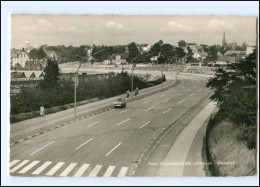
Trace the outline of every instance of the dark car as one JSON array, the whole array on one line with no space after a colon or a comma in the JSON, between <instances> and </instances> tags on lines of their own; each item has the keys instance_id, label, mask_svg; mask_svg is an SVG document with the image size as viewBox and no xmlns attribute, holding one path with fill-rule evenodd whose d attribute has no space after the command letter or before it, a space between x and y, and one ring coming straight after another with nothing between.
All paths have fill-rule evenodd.
<instances>
[{"instance_id":1,"label":"dark car","mask_svg":"<svg viewBox=\"0 0 260 187\"><path fill-rule=\"evenodd\" d=\"M126 103L125 99L120 98L118 99L114 102L114 108L121 107L126 107Z\"/></svg>"}]
</instances>

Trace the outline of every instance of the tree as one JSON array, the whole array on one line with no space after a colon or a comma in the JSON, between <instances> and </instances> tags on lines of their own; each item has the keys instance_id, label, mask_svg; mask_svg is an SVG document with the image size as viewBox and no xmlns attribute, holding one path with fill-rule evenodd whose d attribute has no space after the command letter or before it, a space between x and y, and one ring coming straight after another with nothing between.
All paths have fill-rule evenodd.
<instances>
[{"instance_id":1,"label":"tree","mask_svg":"<svg viewBox=\"0 0 260 187\"><path fill-rule=\"evenodd\" d=\"M29 53L30 54L28 54L30 59L36 59L36 55L37 51L36 49L32 49Z\"/></svg>"},{"instance_id":2,"label":"tree","mask_svg":"<svg viewBox=\"0 0 260 187\"><path fill-rule=\"evenodd\" d=\"M186 42L184 40L180 40L178 43L178 47L185 47L186 46Z\"/></svg>"},{"instance_id":3,"label":"tree","mask_svg":"<svg viewBox=\"0 0 260 187\"><path fill-rule=\"evenodd\" d=\"M257 98L256 81L257 83L256 74L256 61L256 49L253 54L251 54L245 59L233 64L229 64L226 70L221 68L217 69L214 77L210 78L206 85L208 87L214 90L214 94L209 98L212 100L217 101L220 108L224 111L223 113L229 114L227 117L231 118L237 122L243 129L243 137L247 142L249 148L254 148L256 144L256 124Z\"/></svg>"},{"instance_id":4,"label":"tree","mask_svg":"<svg viewBox=\"0 0 260 187\"><path fill-rule=\"evenodd\" d=\"M217 58L217 51L218 53L216 46L210 46L208 50L208 54L206 58L207 61L210 62L208 61L213 61L217 60L218 56Z\"/></svg>"},{"instance_id":5,"label":"tree","mask_svg":"<svg viewBox=\"0 0 260 187\"><path fill-rule=\"evenodd\" d=\"M55 60L53 60L49 58L48 57L46 66L44 70L45 75L44 77L44 81L39 85L41 89L45 90L48 89L55 89L58 85L59 75L60 75L59 71L58 62Z\"/></svg>"},{"instance_id":6,"label":"tree","mask_svg":"<svg viewBox=\"0 0 260 187\"><path fill-rule=\"evenodd\" d=\"M193 53L189 46L187 48L188 51L187 56L187 60L188 62L193 60Z\"/></svg>"},{"instance_id":7,"label":"tree","mask_svg":"<svg viewBox=\"0 0 260 187\"><path fill-rule=\"evenodd\" d=\"M160 51L161 53L161 48L163 44L163 41L161 40L159 41L152 46L150 50L150 53L153 53L153 55L159 55Z\"/></svg>"},{"instance_id":8,"label":"tree","mask_svg":"<svg viewBox=\"0 0 260 187\"><path fill-rule=\"evenodd\" d=\"M174 51L174 53L178 58L182 58L185 57L185 53L183 49L179 47L176 47Z\"/></svg>"},{"instance_id":9,"label":"tree","mask_svg":"<svg viewBox=\"0 0 260 187\"><path fill-rule=\"evenodd\" d=\"M167 59L169 59L174 55L173 50L173 46L169 44L163 44L161 47L161 55L165 57Z\"/></svg>"},{"instance_id":10,"label":"tree","mask_svg":"<svg viewBox=\"0 0 260 187\"><path fill-rule=\"evenodd\" d=\"M137 57L139 53L138 49L135 43L136 42L133 42L129 44L128 47L129 54L128 57L128 61L131 62L132 60L133 59Z\"/></svg>"},{"instance_id":11,"label":"tree","mask_svg":"<svg viewBox=\"0 0 260 187\"><path fill-rule=\"evenodd\" d=\"M45 52L42 47L40 49L36 51L35 56L36 59L42 59L47 57L46 53Z\"/></svg>"},{"instance_id":12,"label":"tree","mask_svg":"<svg viewBox=\"0 0 260 187\"><path fill-rule=\"evenodd\" d=\"M246 42L243 42L242 47L244 50L248 47L247 46Z\"/></svg>"}]
</instances>

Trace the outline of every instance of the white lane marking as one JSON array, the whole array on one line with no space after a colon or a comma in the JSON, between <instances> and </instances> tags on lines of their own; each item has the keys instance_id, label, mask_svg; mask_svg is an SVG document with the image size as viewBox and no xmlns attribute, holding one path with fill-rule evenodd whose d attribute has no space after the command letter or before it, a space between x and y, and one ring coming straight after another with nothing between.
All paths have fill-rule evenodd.
<instances>
[{"instance_id":1,"label":"white lane marking","mask_svg":"<svg viewBox=\"0 0 260 187\"><path fill-rule=\"evenodd\" d=\"M69 174L74 168L77 164L78 163L72 163L59 175L62 176L68 176Z\"/></svg>"},{"instance_id":2,"label":"white lane marking","mask_svg":"<svg viewBox=\"0 0 260 187\"><path fill-rule=\"evenodd\" d=\"M183 100L178 103L181 103L186 100L184 98Z\"/></svg>"},{"instance_id":3,"label":"white lane marking","mask_svg":"<svg viewBox=\"0 0 260 187\"><path fill-rule=\"evenodd\" d=\"M53 141L49 143L41 148L30 154L31 155L32 155L43 149L48 146L55 142L56 141Z\"/></svg>"},{"instance_id":4,"label":"white lane marking","mask_svg":"<svg viewBox=\"0 0 260 187\"><path fill-rule=\"evenodd\" d=\"M166 95L162 95L159 97L164 97Z\"/></svg>"},{"instance_id":5,"label":"white lane marking","mask_svg":"<svg viewBox=\"0 0 260 187\"><path fill-rule=\"evenodd\" d=\"M21 160L12 160L14 161L10 162L9 167L11 167L20 161Z\"/></svg>"},{"instance_id":6,"label":"white lane marking","mask_svg":"<svg viewBox=\"0 0 260 187\"><path fill-rule=\"evenodd\" d=\"M152 121L149 121L147 122L143 125L139 127L139 129L143 128L145 126L151 122Z\"/></svg>"},{"instance_id":7,"label":"white lane marking","mask_svg":"<svg viewBox=\"0 0 260 187\"><path fill-rule=\"evenodd\" d=\"M170 100L171 99L167 99L163 101L164 103Z\"/></svg>"},{"instance_id":8,"label":"white lane marking","mask_svg":"<svg viewBox=\"0 0 260 187\"><path fill-rule=\"evenodd\" d=\"M198 90L200 93L201 90L202 89Z\"/></svg>"},{"instance_id":9,"label":"white lane marking","mask_svg":"<svg viewBox=\"0 0 260 187\"><path fill-rule=\"evenodd\" d=\"M79 169L75 175L73 176L76 177L81 177L85 171L89 166L91 164L83 164Z\"/></svg>"},{"instance_id":10,"label":"white lane marking","mask_svg":"<svg viewBox=\"0 0 260 187\"><path fill-rule=\"evenodd\" d=\"M56 164L46 175L51 176L57 172L65 163L64 162L60 162Z\"/></svg>"},{"instance_id":11,"label":"white lane marking","mask_svg":"<svg viewBox=\"0 0 260 187\"><path fill-rule=\"evenodd\" d=\"M46 162L39 167L39 168L35 170L32 174L37 175L39 174L53 162L50 161L48 161Z\"/></svg>"},{"instance_id":12,"label":"white lane marking","mask_svg":"<svg viewBox=\"0 0 260 187\"><path fill-rule=\"evenodd\" d=\"M169 108L169 109L163 112L164 113L166 113L172 109L173 108Z\"/></svg>"},{"instance_id":13,"label":"white lane marking","mask_svg":"<svg viewBox=\"0 0 260 187\"><path fill-rule=\"evenodd\" d=\"M121 142L118 144L111 150L105 155L106 157L113 152L116 148L122 144L122 142Z\"/></svg>"},{"instance_id":14,"label":"white lane marking","mask_svg":"<svg viewBox=\"0 0 260 187\"><path fill-rule=\"evenodd\" d=\"M29 162L29 160L25 160L19 164L11 170L10 169L10 173L13 173L14 172L23 166L27 163Z\"/></svg>"},{"instance_id":15,"label":"white lane marking","mask_svg":"<svg viewBox=\"0 0 260 187\"><path fill-rule=\"evenodd\" d=\"M131 119L127 119L123 121L115 125L117 125L117 126L130 120Z\"/></svg>"},{"instance_id":16,"label":"white lane marking","mask_svg":"<svg viewBox=\"0 0 260 187\"><path fill-rule=\"evenodd\" d=\"M195 94L191 94L190 97L194 95Z\"/></svg>"},{"instance_id":17,"label":"white lane marking","mask_svg":"<svg viewBox=\"0 0 260 187\"><path fill-rule=\"evenodd\" d=\"M77 150L81 147L93 140L93 138L90 139L82 144L75 149Z\"/></svg>"},{"instance_id":18,"label":"white lane marking","mask_svg":"<svg viewBox=\"0 0 260 187\"><path fill-rule=\"evenodd\" d=\"M97 121L93 123L88 126L89 127L90 127L100 122L101 121Z\"/></svg>"},{"instance_id":19,"label":"white lane marking","mask_svg":"<svg viewBox=\"0 0 260 187\"><path fill-rule=\"evenodd\" d=\"M130 109L126 109L126 110L119 112L122 113L123 113L129 110Z\"/></svg>"},{"instance_id":20,"label":"white lane marking","mask_svg":"<svg viewBox=\"0 0 260 187\"><path fill-rule=\"evenodd\" d=\"M21 174L25 173L39 163L41 161L34 161L28 165L20 171L17 173L21 173Z\"/></svg>"},{"instance_id":21,"label":"white lane marking","mask_svg":"<svg viewBox=\"0 0 260 187\"><path fill-rule=\"evenodd\" d=\"M146 110L144 111L148 111L154 108L155 107L152 107Z\"/></svg>"},{"instance_id":22,"label":"white lane marking","mask_svg":"<svg viewBox=\"0 0 260 187\"><path fill-rule=\"evenodd\" d=\"M118 175L118 177L124 177L126 175L128 168L129 167L122 167Z\"/></svg>"},{"instance_id":23,"label":"white lane marking","mask_svg":"<svg viewBox=\"0 0 260 187\"><path fill-rule=\"evenodd\" d=\"M115 166L109 166L105 173L103 177L110 177L112 174L115 168Z\"/></svg>"},{"instance_id":24,"label":"white lane marking","mask_svg":"<svg viewBox=\"0 0 260 187\"><path fill-rule=\"evenodd\" d=\"M143 102L143 104L150 102L152 100L148 100L148 101Z\"/></svg>"},{"instance_id":25,"label":"white lane marking","mask_svg":"<svg viewBox=\"0 0 260 187\"><path fill-rule=\"evenodd\" d=\"M92 171L88 176L89 177L96 177L96 176L102 167L102 165L96 165L94 169Z\"/></svg>"}]
</instances>

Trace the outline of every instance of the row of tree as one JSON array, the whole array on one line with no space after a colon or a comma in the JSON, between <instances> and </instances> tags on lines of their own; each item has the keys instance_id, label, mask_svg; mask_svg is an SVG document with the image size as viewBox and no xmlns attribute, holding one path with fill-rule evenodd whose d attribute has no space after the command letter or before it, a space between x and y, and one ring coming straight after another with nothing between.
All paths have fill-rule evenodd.
<instances>
[{"instance_id":1,"label":"row of tree","mask_svg":"<svg viewBox=\"0 0 260 187\"><path fill-rule=\"evenodd\" d=\"M59 77L59 73L58 62L55 60L48 59L46 68L44 70L45 74L44 81L40 83L37 87L23 87L20 93L11 96L11 115L16 114L34 111L38 111L40 106L43 105L47 108L58 106L74 102L74 81L60 80ZM89 79L84 82L80 82L77 88L77 101L87 100L93 98L105 98L110 97L121 94L126 93L127 90L131 90L131 75L125 72L117 73L108 73L108 77L101 79ZM151 85L141 78L135 75L134 80L134 86L140 89L145 88Z\"/></svg>"},{"instance_id":2,"label":"row of tree","mask_svg":"<svg viewBox=\"0 0 260 187\"><path fill-rule=\"evenodd\" d=\"M239 126L242 131L241 138L247 141L249 149L256 148L257 127L257 123L256 119L257 113L257 69L257 63L256 50L245 59L233 64L229 64L226 69L220 68L216 70L216 75L208 80L207 86L214 90L214 93L211 97L212 100L217 101L220 108L222 118L230 118Z\"/></svg>"}]
</instances>

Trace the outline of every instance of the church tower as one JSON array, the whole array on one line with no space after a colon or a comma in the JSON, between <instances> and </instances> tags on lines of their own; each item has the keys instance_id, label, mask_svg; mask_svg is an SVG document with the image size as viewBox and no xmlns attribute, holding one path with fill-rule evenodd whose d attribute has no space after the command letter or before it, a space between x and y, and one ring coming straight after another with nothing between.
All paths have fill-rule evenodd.
<instances>
[{"instance_id":1,"label":"church tower","mask_svg":"<svg viewBox=\"0 0 260 187\"><path fill-rule=\"evenodd\" d=\"M227 46L226 40L225 37L225 31L223 34L222 45L222 47L226 48Z\"/></svg>"}]
</instances>

